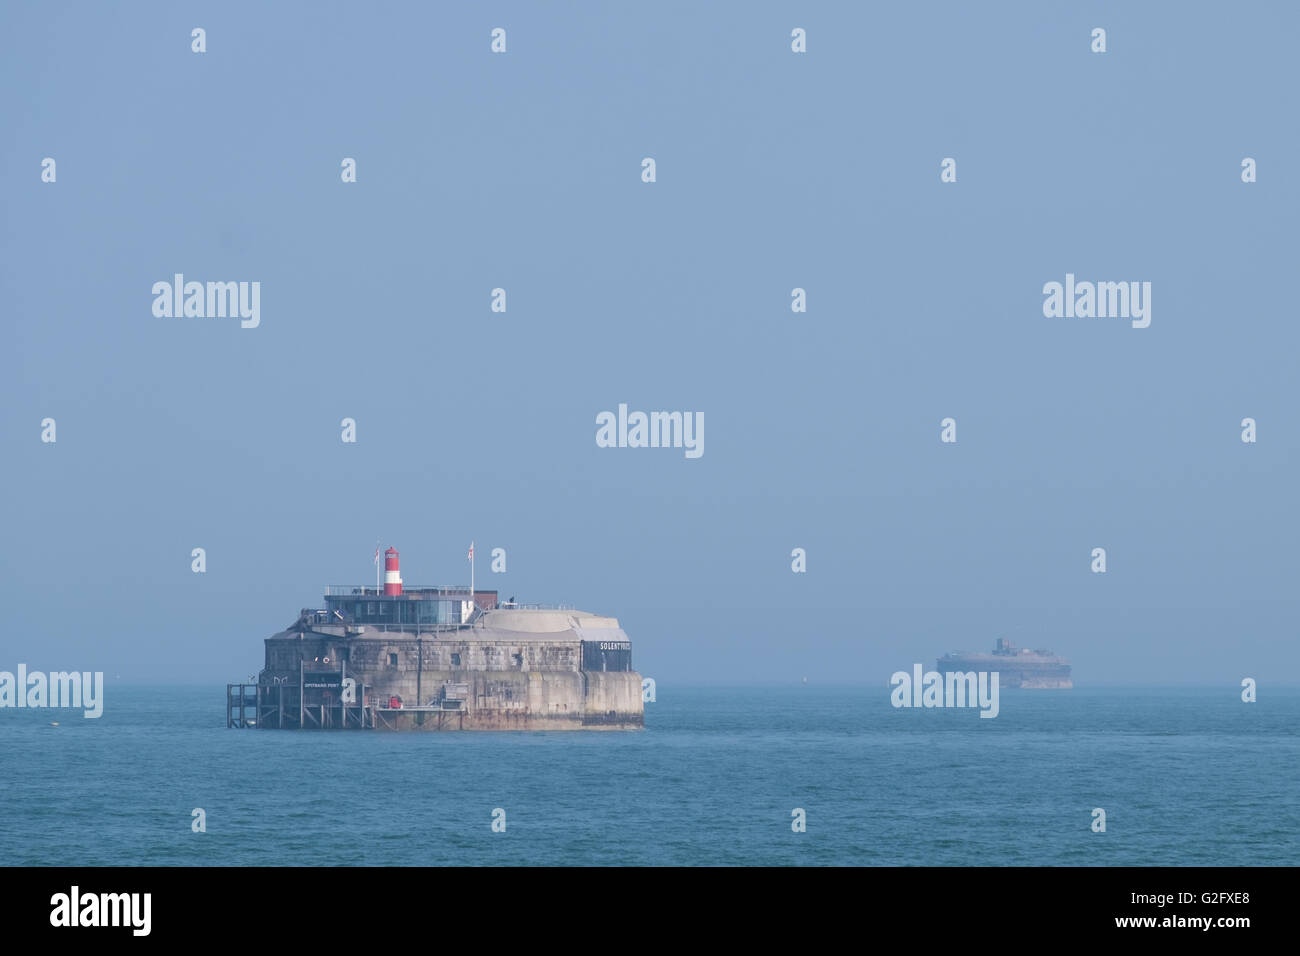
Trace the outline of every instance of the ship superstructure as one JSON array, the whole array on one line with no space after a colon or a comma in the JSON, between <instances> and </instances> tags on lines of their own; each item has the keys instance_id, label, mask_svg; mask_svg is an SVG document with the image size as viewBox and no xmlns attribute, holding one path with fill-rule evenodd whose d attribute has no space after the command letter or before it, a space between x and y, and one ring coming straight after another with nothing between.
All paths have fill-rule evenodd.
<instances>
[{"instance_id":1,"label":"ship superstructure","mask_svg":"<svg viewBox=\"0 0 1300 956\"><path fill-rule=\"evenodd\" d=\"M1033 650L1018 647L1012 642L999 637L991 653L952 652L937 659L938 671L984 672L999 672L1000 686L1040 689L1063 689L1072 687L1071 664L1048 650Z\"/></svg>"}]
</instances>

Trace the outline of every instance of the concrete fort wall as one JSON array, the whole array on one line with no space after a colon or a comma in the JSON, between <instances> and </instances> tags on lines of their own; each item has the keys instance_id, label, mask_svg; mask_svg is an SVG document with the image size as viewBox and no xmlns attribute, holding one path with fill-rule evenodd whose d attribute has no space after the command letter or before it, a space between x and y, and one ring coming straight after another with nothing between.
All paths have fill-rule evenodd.
<instances>
[{"instance_id":1,"label":"concrete fort wall","mask_svg":"<svg viewBox=\"0 0 1300 956\"><path fill-rule=\"evenodd\" d=\"M585 672L581 675L585 680L584 717L588 724L599 724L604 722L621 723L626 719L626 715L635 714L641 724L644 716L641 676L635 672L623 671L619 672Z\"/></svg>"},{"instance_id":2,"label":"concrete fort wall","mask_svg":"<svg viewBox=\"0 0 1300 956\"><path fill-rule=\"evenodd\" d=\"M291 676L296 683L299 661L310 663L325 659L346 664L350 674L358 679L384 676L388 671L427 670L541 671L578 672L581 661L581 641L517 640L468 640L424 638L418 641L414 637L398 634L349 639L308 634L302 638L271 638L266 643L266 670L275 676Z\"/></svg>"},{"instance_id":3,"label":"concrete fort wall","mask_svg":"<svg viewBox=\"0 0 1300 956\"><path fill-rule=\"evenodd\" d=\"M350 670L376 674L395 669L513 671L546 671L577 672L581 658L580 643L575 641L520 640L463 640L396 638L376 637L350 642L348 661ZM397 655L396 664L391 663L393 654Z\"/></svg>"},{"instance_id":4,"label":"concrete fort wall","mask_svg":"<svg viewBox=\"0 0 1300 956\"><path fill-rule=\"evenodd\" d=\"M400 697L404 708L427 705L439 698L444 682L466 683L469 689L460 711L430 713L390 711L380 715L376 727L394 729L620 729L645 726L640 674L630 671L581 671L582 647L580 640L550 640L533 636L520 641L416 638L396 633L355 638L307 633L300 639L296 632L268 639L263 684L278 678L297 685L300 661L312 667L327 658L365 687L369 705L386 704L392 696Z\"/></svg>"},{"instance_id":5,"label":"concrete fort wall","mask_svg":"<svg viewBox=\"0 0 1300 956\"><path fill-rule=\"evenodd\" d=\"M605 673L557 672L491 672L456 670L427 670L418 676L410 671L378 678L367 688L372 702L385 701L394 695L401 696L404 706L434 701L446 680L468 684L469 691L460 711L431 714L386 712L376 725L393 729L618 729L644 726L640 676L632 672Z\"/></svg>"}]
</instances>

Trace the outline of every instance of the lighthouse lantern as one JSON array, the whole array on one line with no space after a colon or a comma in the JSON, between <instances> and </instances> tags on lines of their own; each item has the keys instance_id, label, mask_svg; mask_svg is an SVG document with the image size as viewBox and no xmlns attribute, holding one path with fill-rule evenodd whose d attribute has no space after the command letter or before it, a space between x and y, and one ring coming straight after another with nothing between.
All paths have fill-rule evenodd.
<instances>
[{"instance_id":1,"label":"lighthouse lantern","mask_svg":"<svg viewBox=\"0 0 1300 956\"><path fill-rule=\"evenodd\" d=\"M398 551L391 547L385 552L385 566L384 595L402 595L402 582L400 577Z\"/></svg>"}]
</instances>

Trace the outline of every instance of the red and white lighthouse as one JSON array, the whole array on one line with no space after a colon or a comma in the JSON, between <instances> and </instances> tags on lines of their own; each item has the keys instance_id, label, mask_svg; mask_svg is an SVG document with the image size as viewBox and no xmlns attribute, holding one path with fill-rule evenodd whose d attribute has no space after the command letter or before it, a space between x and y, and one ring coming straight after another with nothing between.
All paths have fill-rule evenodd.
<instances>
[{"instance_id":1,"label":"red and white lighthouse","mask_svg":"<svg viewBox=\"0 0 1300 956\"><path fill-rule=\"evenodd\" d=\"M394 548L390 547L385 553L384 595L400 595L402 591L402 582L400 577L398 553Z\"/></svg>"}]
</instances>

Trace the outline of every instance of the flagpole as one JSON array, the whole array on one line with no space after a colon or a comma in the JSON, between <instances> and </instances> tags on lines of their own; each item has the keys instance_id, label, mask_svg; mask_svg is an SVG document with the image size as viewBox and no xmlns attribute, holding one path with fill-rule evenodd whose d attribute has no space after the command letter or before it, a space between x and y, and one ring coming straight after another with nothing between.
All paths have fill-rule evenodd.
<instances>
[{"instance_id":1,"label":"flagpole","mask_svg":"<svg viewBox=\"0 0 1300 956\"><path fill-rule=\"evenodd\" d=\"M470 549L471 571L471 586L470 590L471 616L476 606L474 583L474 543L472 540Z\"/></svg>"}]
</instances>

